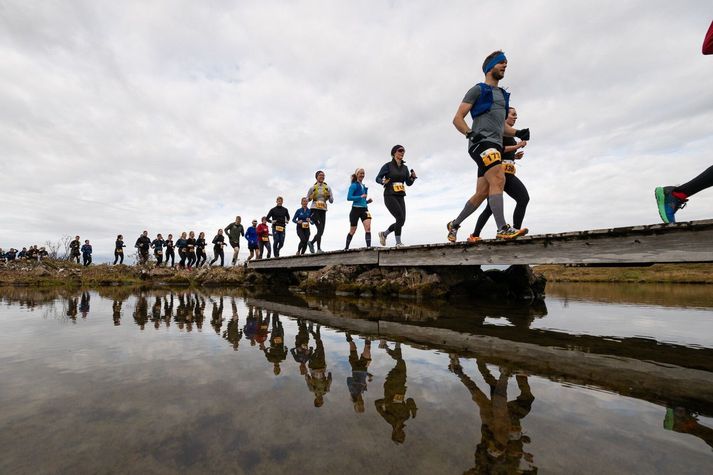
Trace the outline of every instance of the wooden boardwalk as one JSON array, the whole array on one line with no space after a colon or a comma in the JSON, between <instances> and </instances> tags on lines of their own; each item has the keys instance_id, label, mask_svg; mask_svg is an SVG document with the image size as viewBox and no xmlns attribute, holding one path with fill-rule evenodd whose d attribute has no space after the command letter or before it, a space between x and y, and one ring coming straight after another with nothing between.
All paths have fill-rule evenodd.
<instances>
[{"instance_id":1,"label":"wooden boardwalk","mask_svg":"<svg viewBox=\"0 0 713 475\"><path fill-rule=\"evenodd\" d=\"M460 243L449 243L401 247L382 247L282 257L249 262L249 267L257 270L284 269L296 270L305 269L315 269L336 264L392 267L467 266L477 265L560 264L614 266L662 263L694 263L713 262L713 219L666 225L662 224L527 236L514 241L485 240L475 245Z\"/></svg>"}]
</instances>

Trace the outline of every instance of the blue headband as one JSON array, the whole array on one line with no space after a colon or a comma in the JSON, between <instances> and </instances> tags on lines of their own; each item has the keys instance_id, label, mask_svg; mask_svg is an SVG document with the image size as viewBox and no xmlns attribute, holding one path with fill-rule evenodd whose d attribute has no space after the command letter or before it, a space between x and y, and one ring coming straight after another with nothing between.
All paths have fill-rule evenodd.
<instances>
[{"instance_id":1,"label":"blue headband","mask_svg":"<svg viewBox=\"0 0 713 475\"><path fill-rule=\"evenodd\" d=\"M492 59L484 66L483 70L484 74L486 74L496 65L507 60L504 54L505 53L500 52L499 54Z\"/></svg>"}]
</instances>

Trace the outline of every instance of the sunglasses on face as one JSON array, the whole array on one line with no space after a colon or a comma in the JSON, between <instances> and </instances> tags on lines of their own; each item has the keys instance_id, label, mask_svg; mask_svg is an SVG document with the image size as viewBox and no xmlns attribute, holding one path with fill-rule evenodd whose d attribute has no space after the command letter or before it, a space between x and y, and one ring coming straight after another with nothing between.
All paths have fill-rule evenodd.
<instances>
[{"instance_id":1,"label":"sunglasses on face","mask_svg":"<svg viewBox=\"0 0 713 475\"><path fill-rule=\"evenodd\" d=\"M399 153L404 153L405 151L405 149L397 149L396 152Z\"/></svg>"}]
</instances>

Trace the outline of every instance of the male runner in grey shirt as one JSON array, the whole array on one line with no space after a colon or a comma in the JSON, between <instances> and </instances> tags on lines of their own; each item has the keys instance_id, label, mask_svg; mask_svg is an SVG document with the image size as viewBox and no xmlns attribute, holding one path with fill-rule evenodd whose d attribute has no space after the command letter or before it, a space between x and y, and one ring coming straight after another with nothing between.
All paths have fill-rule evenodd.
<instances>
[{"instance_id":1,"label":"male runner in grey shirt","mask_svg":"<svg viewBox=\"0 0 713 475\"><path fill-rule=\"evenodd\" d=\"M468 152L479 168L475 194L468 200L459 216L447 224L449 241L455 242L460 224L469 216L488 198L498 229L496 239L514 239L527 233L527 229L518 230L505 223L503 208L503 192L505 181L505 176L502 166L502 135L515 136L523 140L529 140L529 129L516 130L505 123L509 94L497 85L503 77L508 63L503 51L497 51L490 54L483 63L483 71L485 75L485 82L476 85L467 92L454 117L453 123L457 130L468 138ZM464 119L469 113L473 118L473 124L470 128ZM480 238L470 235L467 242L476 243Z\"/></svg>"}]
</instances>

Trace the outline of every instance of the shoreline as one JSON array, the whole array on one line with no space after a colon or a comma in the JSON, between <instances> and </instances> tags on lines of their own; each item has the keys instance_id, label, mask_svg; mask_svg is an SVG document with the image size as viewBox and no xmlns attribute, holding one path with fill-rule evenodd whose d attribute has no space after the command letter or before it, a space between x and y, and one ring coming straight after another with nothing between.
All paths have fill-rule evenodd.
<instances>
[{"instance_id":1,"label":"shoreline","mask_svg":"<svg viewBox=\"0 0 713 475\"><path fill-rule=\"evenodd\" d=\"M544 275L549 282L608 283L653 283L692 284L704 285L713 284L713 264L708 263L704 264L656 264L645 267L580 267L561 265L541 265L533 267L533 272Z\"/></svg>"}]
</instances>

